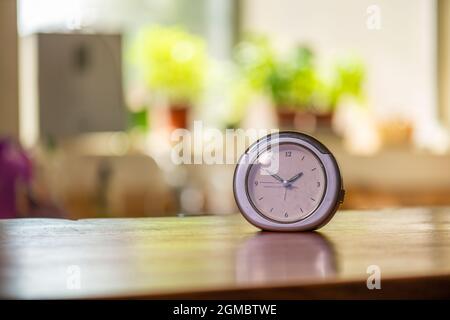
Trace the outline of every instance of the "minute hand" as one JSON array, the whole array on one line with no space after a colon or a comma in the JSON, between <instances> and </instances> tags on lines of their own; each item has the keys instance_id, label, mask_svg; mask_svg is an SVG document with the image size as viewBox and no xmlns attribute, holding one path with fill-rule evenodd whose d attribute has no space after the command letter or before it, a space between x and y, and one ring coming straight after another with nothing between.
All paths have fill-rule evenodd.
<instances>
[{"instance_id":1,"label":"minute hand","mask_svg":"<svg viewBox=\"0 0 450 320\"><path fill-rule=\"evenodd\" d=\"M282 183L286 183L285 182L281 177L276 174L271 174L268 170L264 170L271 175L271 176L277 180Z\"/></svg>"},{"instance_id":2,"label":"minute hand","mask_svg":"<svg viewBox=\"0 0 450 320\"><path fill-rule=\"evenodd\" d=\"M303 172L301 172L292 177L288 180L287 179L287 183L289 183L289 184L294 182L298 179L303 175Z\"/></svg>"}]
</instances>

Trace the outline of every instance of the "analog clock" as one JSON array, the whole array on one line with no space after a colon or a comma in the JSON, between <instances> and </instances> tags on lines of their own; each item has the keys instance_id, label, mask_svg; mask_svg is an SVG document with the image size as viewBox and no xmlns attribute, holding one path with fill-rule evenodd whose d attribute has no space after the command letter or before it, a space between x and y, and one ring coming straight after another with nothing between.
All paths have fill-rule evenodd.
<instances>
[{"instance_id":1,"label":"analog clock","mask_svg":"<svg viewBox=\"0 0 450 320\"><path fill-rule=\"evenodd\" d=\"M254 225L264 230L285 231L300 231L317 229L327 223L332 217L343 200L344 192L339 168L334 157L326 147L315 139L307 135L295 132L281 132L269 135L255 142L241 157L235 171L234 178L234 193L237 204L245 218Z\"/></svg>"}]
</instances>

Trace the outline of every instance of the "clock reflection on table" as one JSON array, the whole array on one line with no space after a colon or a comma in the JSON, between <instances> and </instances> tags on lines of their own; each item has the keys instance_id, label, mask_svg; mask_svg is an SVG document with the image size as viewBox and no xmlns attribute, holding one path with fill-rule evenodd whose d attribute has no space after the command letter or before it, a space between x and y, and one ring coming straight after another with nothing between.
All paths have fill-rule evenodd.
<instances>
[{"instance_id":1,"label":"clock reflection on table","mask_svg":"<svg viewBox=\"0 0 450 320\"><path fill-rule=\"evenodd\" d=\"M236 254L236 279L238 283L245 284L256 284L269 281L277 283L314 280L328 278L336 275L337 271L336 259L332 243L319 233L315 232L301 233L289 233L259 232L259 233L243 242Z\"/></svg>"}]
</instances>

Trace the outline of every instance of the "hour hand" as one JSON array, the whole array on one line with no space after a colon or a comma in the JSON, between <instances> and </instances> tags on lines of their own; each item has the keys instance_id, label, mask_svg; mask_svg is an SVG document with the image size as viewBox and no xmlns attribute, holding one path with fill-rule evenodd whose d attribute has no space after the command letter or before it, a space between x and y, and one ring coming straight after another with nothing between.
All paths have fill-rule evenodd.
<instances>
[{"instance_id":1,"label":"hour hand","mask_svg":"<svg viewBox=\"0 0 450 320\"><path fill-rule=\"evenodd\" d=\"M303 175L303 172L301 172L292 177L288 180L287 179L287 183L292 183L296 181L298 179Z\"/></svg>"}]
</instances>

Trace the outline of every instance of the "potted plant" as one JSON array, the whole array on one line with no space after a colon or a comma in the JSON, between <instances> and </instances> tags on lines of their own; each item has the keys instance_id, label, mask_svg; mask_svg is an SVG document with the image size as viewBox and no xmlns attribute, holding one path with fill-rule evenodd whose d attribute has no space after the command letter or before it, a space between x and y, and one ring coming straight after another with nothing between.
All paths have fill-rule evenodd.
<instances>
[{"instance_id":1,"label":"potted plant","mask_svg":"<svg viewBox=\"0 0 450 320\"><path fill-rule=\"evenodd\" d=\"M331 128L333 116L337 108L345 101L353 101L359 105L363 105L364 93L365 67L361 60L353 57L348 57L338 61L331 70L324 70L328 73L317 73L314 90L312 108L311 110L315 117L317 128L326 129Z\"/></svg>"},{"instance_id":2,"label":"potted plant","mask_svg":"<svg viewBox=\"0 0 450 320\"><path fill-rule=\"evenodd\" d=\"M313 100L316 84L316 76L314 62L314 57L312 51L306 47L299 47L292 52L288 59L279 61L273 67L272 72L268 78L268 86L272 100L277 112L279 126L284 129L296 128L306 131L310 131L314 126L314 120L310 113L313 105Z\"/></svg>"},{"instance_id":3,"label":"potted plant","mask_svg":"<svg viewBox=\"0 0 450 320\"><path fill-rule=\"evenodd\" d=\"M152 117L163 123L170 128L187 128L189 111L198 99L203 89L207 64L207 57L204 40L199 37L191 34L180 27L169 27L155 26L144 28L138 35L135 48L135 56L146 83L151 93L154 106L154 113ZM166 116L158 120L158 114L161 110Z\"/></svg>"},{"instance_id":4,"label":"potted plant","mask_svg":"<svg viewBox=\"0 0 450 320\"><path fill-rule=\"evenodd\" d=\"M231 116L231 122L233 126L239 126L239 122L244 118L249 106L255 101L268 100L267 79L273 71L275 60L275 56L274 51L270 43L266 37L258 35L246 35L245 39L236 46L233 53L234 62L236 67L236 78L232 86L232 101L231 105L232 109Z\"/></svg>"},{"instance_id":5,"label":"potted plant","mask_svg":"<svg viewBox=\"0 0 450 320\"><path fill-rule=\"evenodd\" d=\"M329 106L328 110L334 111L345 101L353 101L360 105L364 105L365 96L364 91L364 85L366 77L366 72L364 64L359 58L350 56L343 59L338 60L334 67L332 83L328 87L328 101Z\"/></svg>"},{"instance_id":6,"label":"potted plant","mask_svg":"<svg viewBox=\"0 0 450 320\"><path fill-rule=\"evenodd\" d=\"M358 100L363 100L364 96L365 67L362 61L357 58L349 57L349 58L341 60L336 64L335 71L335 82L332 102L336 106L340 101L340 100L347 97Z\"/></svg>"}]
</instances>

